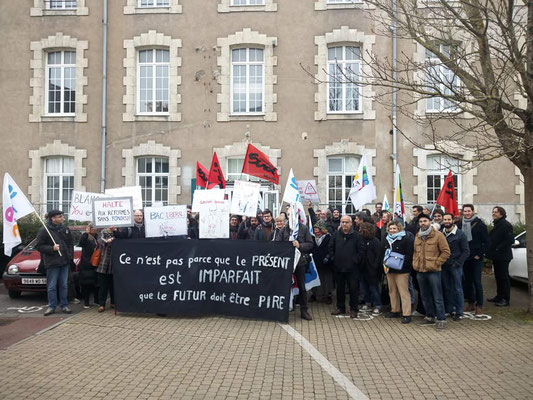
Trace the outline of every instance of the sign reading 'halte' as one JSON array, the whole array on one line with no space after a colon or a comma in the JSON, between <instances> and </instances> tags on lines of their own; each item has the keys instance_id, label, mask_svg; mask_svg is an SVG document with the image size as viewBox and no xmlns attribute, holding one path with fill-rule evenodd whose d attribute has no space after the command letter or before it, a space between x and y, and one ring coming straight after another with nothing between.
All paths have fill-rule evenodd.
<instances>
[{"instance_id":1,"label":"sign reading 'halte'","mask_svg":"<svg viewBox=\"0 0 533 400\"><path fill-rule=\"evenodd\" d=\"M93 200L93 224L97 227L125 227L133 225L133 212L132 197L116 197L114 198L101 198Z\"/></svg>"}]
</instances>

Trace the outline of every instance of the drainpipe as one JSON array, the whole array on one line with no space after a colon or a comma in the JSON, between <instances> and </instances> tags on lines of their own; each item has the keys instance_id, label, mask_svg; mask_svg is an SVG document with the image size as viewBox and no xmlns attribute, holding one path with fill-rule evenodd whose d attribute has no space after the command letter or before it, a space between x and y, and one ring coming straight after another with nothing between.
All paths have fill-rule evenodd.
<instances>
[{"instance_id":1,"label":"drainpipe","mask_svg":"<svg viewBox=\"0 0 533 400\"><path fill-rule=\"evenodd\" d=\"M101 192L105 192L106 178L106 106L107 100L106 96L107 78L107 36L108 14L108 0L103 0L103 38L102 61L102 122L101 155Z\"/></svg>"},{"instance_id":2,"label":"drainpipe","mask_svg":"<svg viewBox=\"0 0 533 400\"><path fill-rule=\"evenodd\" d=\"M396 130L397 122L397 0L392 1L393 14L391 30L392 30L392 45L393 49L392 72L393 85L392 102L392 149L393 171L393 183L397 164L397 128Z\"/></svg>"}]
</instances>

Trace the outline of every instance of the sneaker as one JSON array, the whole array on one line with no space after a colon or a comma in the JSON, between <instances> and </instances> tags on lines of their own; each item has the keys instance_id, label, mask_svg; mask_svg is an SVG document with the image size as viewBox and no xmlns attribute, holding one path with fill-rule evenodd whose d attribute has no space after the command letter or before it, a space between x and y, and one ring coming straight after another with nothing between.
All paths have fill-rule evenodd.
<instances>
[{"instance_id":1,"label":"sneaker","mask_svg":"<svg viewBox=\"0 0 533 400\"><path fill-rule=\"evenodd\" d=\"M433 325L435 324L435 320L434 318L430 318L426 317L418 324L421 325Z\"/></svg>"},{"instance_id":2,"label":"sneaker","mask_svg":"<svg viewBox=\"0 0 533 400\"><path fill-rule=\"evenodd\" d=\"M416 311L412 312L412 316L415 317L425 317L425 315L415 310Z\"/></svg>"},{"instance_id":3,"label":"sneaker","mask_svg":"<svg viewBox=\"0 0 533 400\"><path fill-rule=\"evenodd\" d=\"M403 324L407 324L411 322L411 317L409 316L403 316L401 322Z\"/></svg>"},{"instance_id":4,"label":"sneaker","mask_svg":"<svg viewBox=\"0 0 533 400\"><path fill-rule=\"evenodd\" d=\"M78 298L74 298L72 301L73 304L79 304L81 302Z\"/></svg>"},{"instance_id":5,"label":"sneaker","mask_svg":"<svg viewBox=\"0 0 533 400\"><path fill-rule=\"evenodd\" d=\"M45 310L44 315L45 316L47 316L52 314L55 313L55 309L50 307L49 307Z\"/></svg>"},{"instance_id":6,"label":"sneaker","mask_svg":"<svg viewBox=\"0 0 533 400\"><path fill-rule=\"evenodd\" d=\"M453 320L457 322L465 318L464 317L463 315L460 315L456 313L453 317Z\"/></svg>"},{"instance_id":7,"label":"sneaker","mask_svg":"<svg viewBox=\"0 0 533 400\"><path fill-rule=\"evenodd\" d=\"M372 312L372 315L377 316L381 314L381 312L380 308L376 307Z\"/></svg>"},{"instance_id":8,"label":"sneaker","mask_svg":"<svg viewBox=\"0 0 533 400\"><path fill-rule=\"evenodd\" d=\"M91 307L88 305L84 305L83 307L84 309L88 309Z\"/></svg>"},{"instance_id":9,"label":"sneaker","mask_svg":"<svg viewBox=\"0 0 533 400\"><path fill-rule=\"evenodd\" d=\"M361 308L360 306L360 311L365 312L367 312L371 311L371 307L370 306L365 304L365 306L364 304Z\"/></svg>"},{"instance_id":10,"label":"sneaker","mask_svg":"<svg viewBox=\"0 0 533 400\"><path fill-rule=\"evenodd\" d=\"M67 306L62 308L62 312L66 314L71 314L72 312L72 310Z\"/></svg>"},{"instance_id":11,"label":"sneaker","mask_svg":"<svg viewBox=\"0 0 533 400\"><path fill-rule=\"evenodd\" d=\"M357 310L351 310L350 313L350 318L356 319L358 318L358 314Z\"/></svg>"},{"instance_id":12,"label":"sneaker","mask_svg":"<svg viewBox=\"0 0 533 400\"><path fill-rule=\"evenodd\" d=\"M335 315L341 315L346 314L346 311L345 310L337 309L333 311L332 310L331 315L337 316Z\"/></svg>"},{"instance_id":13,"label":"sneaker","mask_svg":"<svg viewBox=\"0 0 533 400\"><path fill-rule=\"evenodd\" d=\"M437 321L436 324L436 329L439 330L443 330L445 327L445 321Z\"/></svg>"},{"instance_id":14,"label":"sneaker","mask_svg":"<svg viewBox=\"0 0 533 400\"><path fill-rule=\"evenodd\" d=\"M401 317L401 313L399 312L389 312L385 314L385 318L399 318Z\"/></svg>"}]
</instances>

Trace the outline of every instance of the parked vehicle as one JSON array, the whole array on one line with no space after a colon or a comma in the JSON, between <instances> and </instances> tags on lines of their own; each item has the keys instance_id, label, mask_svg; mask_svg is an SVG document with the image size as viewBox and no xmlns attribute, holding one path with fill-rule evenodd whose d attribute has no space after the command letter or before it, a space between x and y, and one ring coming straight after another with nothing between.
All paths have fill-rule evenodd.
<instances>
[{"instance_id":1,"label":"parked vehicle","mask_svg":"<svg viewBox=\"0 0 533 400\"><path fill-rule=\"evenodd\" d=\"M6 267L2 277L4 285L8 291L9 297L14 298L18 298L23 291L34 292L46 292L46 274L37 272L40 261L40 253L35 249L36 239L35 239L13 257ZM74 226L69 228L72 232L74 243L77 244L82 234L86 228L85 226ZM81 257L81 248L75 246L74 253L75 272L77 271Z\"/></svg>"},{"instance_id":2,"label":"parked vehicle","mask_svg":"<svg viewBox=\"0 0 533 400\"><path fill-rule=\"evenodd\" d=\"M527 283L528 281L527 256L526 258L526 232L524 231L515 237L515 242L512 248L513 256L513 260L511 260L509 267L509 274L510 278L519 281Z\"/></svg>"}]
</instances>

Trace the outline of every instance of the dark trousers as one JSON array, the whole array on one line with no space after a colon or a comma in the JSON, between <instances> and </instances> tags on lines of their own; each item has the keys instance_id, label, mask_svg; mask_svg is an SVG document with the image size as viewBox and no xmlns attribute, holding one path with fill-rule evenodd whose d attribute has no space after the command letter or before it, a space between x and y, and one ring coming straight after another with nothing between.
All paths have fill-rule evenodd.
<instances>
[{"instance_id":1,"label":"dark trousers","mask_svg":"<svg viewBox=\"0 0 533 400\"><path fill-rule=\"evenodd\" d=\"M463 267L464 281L464 293L467 300L470 304L475 304L479 307L483 307L483 288L481 279L482 277L483 259L470 259L465 262Z\"/></svg>"},{"instance_id":2,"label":"dark trousers","mask_svg":"<svg viewBox=\"0 0 533 400\"><path fill-rule=\"evenodd\" d=\"M298 264L294 272L296 278L299 291L299 295L298 295L300 307L301 311L307 310L308 306L307 299L307 294L305 286L305 273L307 268L307 264Z\"/></svg>"},{"instance_id":3,"label":"dark trousers","mask_svg":"<svg viewBox=\"0 0 533 400\"><path fill-rule=\"evenodd\" d=\"M345 289L346 283L348 283L350 299L349 300L350 310L357 312L358 311L359 295L359 288L360 282L359 271L355 270L347 272L342 272L336 271L335 274L336 289L337 299L337 308L344 311L346 310L345 303Z\"/></svg>"},{"instance_id":4,"label":"dark trousers","mask_svg":"<svg viewBox=\"0 0 533 400\"><path fill-rule=\"evenodd\" d=\"M100 288L98 294L99 306L105 307L106 299L109 291L111 305L114 304L114 293L113 274L106 274L98 273L98 279Z\"/></svg>"},{"instance_id":5,"label":"dark trousers","mask_svg":"<svg viewBox=\"0 0 533 400\"><path fill-rule=\"evenodd\" d=\"M431 318L437 317L437 320L442 321L446 319L442 292L441 275L441 271L436 271L432 272L418 272L417 277L423 302L426 312L426 317Z\"/></svg>"},{"instance_id":6,"label":"dark trousers","mask_svg":"<svg viewBox=\"0 0 533 400\"><path fill-rule=\"evenodd\" d=\"M99 304L98 299L98 294L99 288L98 288L94 285L81 285L81 289L82 295L84 301L84 305L88 307L89 303L90 295L93 294L94 302L95 304Z\"/></svg>"},{"instance_id":7,"label":"dark trousers","mask_svg":"<svg viewBox=\"0 0 533 400\"><path fill-rule=\"evenodd\" d=\"M497 292L496 297L500 300L506 300L508 303L510 300L510 283L508 270L510 261L504 260L493 260L494 275L496 280Z\"/></svg>"},{"instance_id":8,"label":"dark trousers","mask_svg":"<svg viewBox=\"0 0 533 400\"><path fill-rule=\"evenodd\" d=\"M417 296L416 311L422 315L426 315L426 312L422 298L420 287L417 277L417 273L418 272L413 269L411 272L412 282L413 285L415 290L416 290Z\"/></svg>"}]
</instances>

